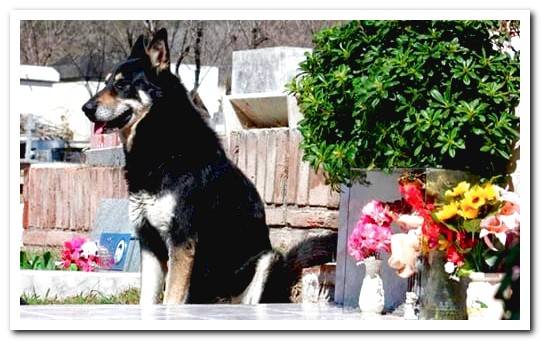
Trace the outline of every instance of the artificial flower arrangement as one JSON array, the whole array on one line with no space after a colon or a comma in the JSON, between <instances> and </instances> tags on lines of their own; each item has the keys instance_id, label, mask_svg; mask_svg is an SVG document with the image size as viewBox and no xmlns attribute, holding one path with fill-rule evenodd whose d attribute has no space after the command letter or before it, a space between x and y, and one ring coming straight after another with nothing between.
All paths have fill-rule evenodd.
<instances>
[{"instance_id":1,"label":"artificial flower arrangement","mask_svg":"<svg viewBox=\"0 0 541 341\"><path fill-rule=\"evenodd\" d=\"M436 203L436 198L426 194L424 181L406 176L400 179L398 188L403 199L393 202L372 201L364 207L360 218L348 241L349 254L359 261L382 252L390 252L389 265L396 270L400 277L407 278L416 272L416 262L419 255L425 255L434 250L445 252L446 258L445 271L454 279L468 275L472 272L496 272L500 270L496 260L519 241L520 213L519 199L517 195L489 182L474 184L463 181L453 188L446 191L443 196L443 203ZM391 226L394 221L403 232L393 234Z\"/></svg>"},{"instance_id":2,"label":"artificial flower arrangement","mask_svg":"<svg viewBox=\"0 0 541 341\"><path fill-rule=\"evenodd\" d=\"M519 242L520 219L520 207L518 195L489 182L482 184L473 184L463 181L452 189L445 192L445 203L433 209L433 217L440 227L440 236L437 248L447 252L447 262L444 269L454 278L466 276L473 272L501 272L501 265L496 261L513 246Z\"/></svg>"},{"instance_id":3,"label":"artificial flower arrangement","mask_svg":"<svg viewBox=\"0 0 541 341\"><path fill-rule=\"evenodd\" d=\"M94 271L99 267L106 267L108 262L100 257L98 245L94 241L81 237L76 237L71 240L64 243L64 248L62 252L62 260L58 263L65 269L76 271L82 271L89 272Z\"/></svg>"},{"instance_id":4,"label":"artificial flower arrangement","mask_svg":"<svg viewBox=\"0 0 541 341\"><path fill-rule=\"evenodd\" d=\"M360 262L370 257L378 257L381 252L390 252L390 238L392 233L391 224L393 221L393 217L387 205L382 202L374 200L369 203L362 209L362 213L348 241L348 248L350 255Z\"/></svg>"}]
</instances>

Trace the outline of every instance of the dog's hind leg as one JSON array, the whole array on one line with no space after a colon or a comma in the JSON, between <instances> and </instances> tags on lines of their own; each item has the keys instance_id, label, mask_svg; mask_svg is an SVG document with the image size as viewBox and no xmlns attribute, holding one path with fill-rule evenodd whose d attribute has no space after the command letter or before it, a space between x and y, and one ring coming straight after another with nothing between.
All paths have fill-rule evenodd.
<instances>
[{"instance_id":1,"label":"dog's hind leg","mask_svg":"<svg viewBox=\"0 0 541 341\"><path fill-rule=\"evenodd\" d=\"M169 250L169 255L168 272L166 278L166 287L164 299L164 304L183 304L187 299L194 259L195 251L195 241L189 240L182 244L177 246L171 246Z\"/></svg>"}]
</instances>

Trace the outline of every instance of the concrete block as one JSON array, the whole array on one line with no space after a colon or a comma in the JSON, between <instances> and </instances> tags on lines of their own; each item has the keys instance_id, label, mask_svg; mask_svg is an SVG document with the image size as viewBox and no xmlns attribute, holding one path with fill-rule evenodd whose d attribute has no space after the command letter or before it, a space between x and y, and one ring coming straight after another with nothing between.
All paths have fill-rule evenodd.
<instances>
[{"instance_id":1,"label":"concrete block","mask_svg":"<svg viewBox=\"0 0 541 341\"><path fill-rule=\"evenodd\" d=\"M116 147L95 149L90 149L84 152L85 156L85 163L90 166L115 167L123 167L126 163L126 159L124 155L124 151L121 146Z\"/></svg>"},{"instance_id":2,"label":"concrete block","mask_svg":"<svg viewBox=\"0 0 541 341\"><path fill-rule=\"evenodd\" d=\"M232 57L232 84L231 91L232 95L273 91L280 92L284 92L285 86L299 71L299 63L305 59L304 54L311 49L292 47L273 47L268 48L234 51Z\"/></svg>"}]
</instances>

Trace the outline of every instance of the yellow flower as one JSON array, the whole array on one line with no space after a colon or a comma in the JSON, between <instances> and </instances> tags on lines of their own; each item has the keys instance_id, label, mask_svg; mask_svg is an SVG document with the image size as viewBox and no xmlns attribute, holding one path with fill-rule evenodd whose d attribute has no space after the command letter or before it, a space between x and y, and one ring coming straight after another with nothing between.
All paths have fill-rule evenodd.
<instances>
[{"instance_id":1,"label":"yellow flower","mask_svg":"<svg viewBox=\"0 0 541 341\"><path fill-rule=\"evenodd\" d=\"M449 204L444 206L437 212L435 214L438 219L438 220L443 221L453 218L457 213L458 209L458 204L457 202L453 202Z\"/></svg>"},{"instance_id":2,"label":"yellow flower","mask_svg":"<svg viewBox=\"0 0 541 341\"><path fill-rule=\"evenodd\" d=\"M466 219L475 219L477 216L479 212L477 208L471 205L471 203L468 199L468 201L465 199L460 202L460 210L457 211L457 214Z\"/></svg>"},{"instance_id":3,"label":"yellow flower","mask_svg":"<svg viewBox=\"0 0 541 341\"><path fill-rule=\"evenodd\" d=\"M462 201L466 205L470 206L476 209L478 209L486 203L486 193L484 189L477 185L476 185L464 194L464 198Z\"/></svg>"},{"instance_id":4,"label":"yellow flower","mask_svg":"<svg viewBox=\"0 0 541 341\"><path fill-rule=\"evenodd\" d=\"M484 195L486 199L486 200L490 201L496 199L498 199L498 193L496 189L492 184L488 183L483 187L484 193L485 191Z\"/></svg>"},{"instance_id":5,"label":"yellow flower","mask_svg":"<svg viewBox=\"0 0 541 341\"><path fill-rule=\"evenodd\" d=\"M451 191L452 190L448 190L445 192L445 196L448 197L456 197L463 194L464 193L470 189L470 185L468 182L464 181L462 181Z\"/></svg>"}]
</instances>

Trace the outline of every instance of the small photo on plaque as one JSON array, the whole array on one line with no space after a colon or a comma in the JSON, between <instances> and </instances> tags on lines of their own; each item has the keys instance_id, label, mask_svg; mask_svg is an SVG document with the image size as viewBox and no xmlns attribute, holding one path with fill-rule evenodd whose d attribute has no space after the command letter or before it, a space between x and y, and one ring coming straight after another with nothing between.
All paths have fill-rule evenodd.
<instances>
[{"instance_id":1,"label":"small photo on plaque","mask_svg":"<svg viewBox=\"0 0 541 341\"><path fill-rule=\"evenodd\" d=\"M111 257L110 268L108 269L113 270L122 271L126 262L128 251L129 244L131 239L131 234L127 233L102 233L100 237L100 245L107 250L109 257Z\"/></svg>"}]
</instances>

